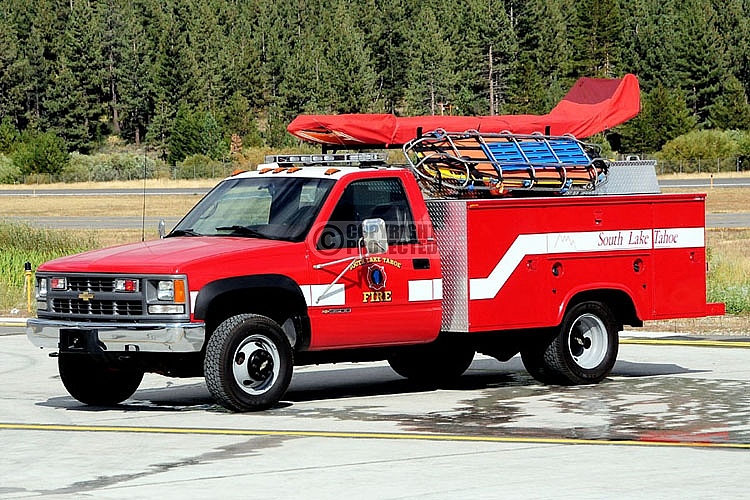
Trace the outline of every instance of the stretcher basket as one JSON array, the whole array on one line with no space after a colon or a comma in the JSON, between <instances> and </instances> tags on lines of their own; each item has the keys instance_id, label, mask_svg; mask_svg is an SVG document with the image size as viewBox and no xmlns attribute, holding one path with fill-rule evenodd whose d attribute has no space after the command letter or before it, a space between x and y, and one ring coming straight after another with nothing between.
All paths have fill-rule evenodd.
<instances>
[{"instance_id":1,"label":"stretcher basket","mask_svg":"<svg viewBox=\"0 0 750 500\"><path fill-rule=\"evenodd\" d=\"M563 194L593 191L606 180L609 162L600 157L600 148L596 145L581 142L571 135L553 136L539 134L483 133L473 130L457 133L438 129L422 135L402 147L408 164L420 181L434 192L451 193L455 195L484 193L494 196L509 195L516 191Z\"/></svg>"}]
</instances>

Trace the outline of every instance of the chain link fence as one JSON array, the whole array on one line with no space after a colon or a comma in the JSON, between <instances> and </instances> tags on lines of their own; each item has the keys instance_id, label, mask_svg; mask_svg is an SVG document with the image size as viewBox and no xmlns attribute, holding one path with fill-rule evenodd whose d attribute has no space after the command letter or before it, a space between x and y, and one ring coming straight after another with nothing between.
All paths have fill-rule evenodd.
<instances>
[{"instance_id":1,"label":"chain link fence","mask_svg":"<svg viewBox=\"0 0 750 500\"><path fill-rule=\"evenodd\" d=\"M690 159L675 161L661 159L652 155L640 155L638 158L657 161L657 175L676 173L729 173L746 172L750 171L750 158L740 157L715 158L711 159ZM626 155L623 159L628 158Z\"/></svg>"}]
</instances>

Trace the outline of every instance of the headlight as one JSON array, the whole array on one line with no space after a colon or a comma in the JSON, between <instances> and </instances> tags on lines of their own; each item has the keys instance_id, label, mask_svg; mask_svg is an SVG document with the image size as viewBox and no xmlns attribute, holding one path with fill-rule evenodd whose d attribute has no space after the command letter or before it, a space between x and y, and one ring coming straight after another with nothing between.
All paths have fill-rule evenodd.
<instances>
[{"instance_id":1,"label":"headlight","mask_svg":"<svg viewBox=\"0 0 750 500\"><path fill-rule=\"evenodd\" d=\"M174 282L170 280L168 281L159 281L157 289L157 299L165 301L173 301L174 297Z\"/></svg>"},{"instance_id":2,"label":"headlight","mask_svg":"<svg viewBox=\"0 0 750 500\"><path fill-rule=\"evenodd\" d=\"M159 315L182 315L186 314L188 309L187 300L187 289L186 278L181 278L159 279L148 280L146 298L148 303L147 308L148 314Z\"/></svg>"},{"instance_id":3,"label":"headlight","mask_svg":"<svg viewBox=\"0 0 750 500\"><path fill-rule=\"evenodd\" d=\"M175 280L163 280L158 282L157 287L157 299L161 301L183 303L185 302L185 281L180 279Z\"/></svg>"}]
</instances>

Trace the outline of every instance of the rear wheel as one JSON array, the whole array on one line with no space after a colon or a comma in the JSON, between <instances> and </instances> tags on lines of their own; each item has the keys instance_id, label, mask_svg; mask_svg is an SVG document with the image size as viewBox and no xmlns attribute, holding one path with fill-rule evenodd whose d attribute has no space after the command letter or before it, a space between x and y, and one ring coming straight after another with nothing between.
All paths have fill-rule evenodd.
<instances>
[{"instance_id":1,"label":"rear wheel","mask_svg":"<svg viewBox=\"0 0 750 500\"><path fill-rule=\"evenodd\" d=\"M535 348L521 351L521 356L524 366L529 374L536 380L544 384L561 384L566 381L558 374L546 366L544 358L544 353L546 349L541 349Z\"/></svg>"},{"instance_id":2,"label":"rear wheel","mask_svg":"<svg viewBox=\"0 0 750 500\"><path fill-rule=\"evenodd\" d=\"M276 322L264 316L249 314L244 314L231 317L219 325L208 341L204 363L205 378L209 391L221 405L233 411L255 411L270 408L278 402L285 392L291 380L293 368L293 353L289 342L284 332Z\"/></svg>"},{"instance_id":3,"label":"rear wheel","mask_svg":"<svg viewBox=\"0 0 750 500\"><path fill-rule=\"evenodd\" d=\"M142 370L131 367L112 365L96 359L89 354L68 353L60 352L58 359L58 368L61 379L66 389L74 398L83 403L96 406L109 406L117 404L127 399L136 391L142 380L144 374Z\"/></svg>"},{"instance_id":4,"label":"rear wheel","mask_svg":"<svg viewBox=\"0 0 750 500\"><path fill-rule=\"evenodd\" d=\"M402 351L388 359L388 363L396 373L406 378L422 383L439 384L451 381L461 376L470 366L476 353L472 348L456 343L438 341L434 343L406 348Z\"/></svg>"},{"instance_id":5,"label":"rear wheel","mask_svg":"<svg viewBox=\"0 0 750 500\"><path fill-rule=\"evenodd\" d=\"M593 301L576 304L566 313L558 333L549 343L543 344L541 348L525 350L521 355L527 369L534 378L544 383L553 384L583 384L598 383L608 375L615 363L618 351L618 329L616 320L610 309L603 303Z\"/></svg>"}]
</instances>

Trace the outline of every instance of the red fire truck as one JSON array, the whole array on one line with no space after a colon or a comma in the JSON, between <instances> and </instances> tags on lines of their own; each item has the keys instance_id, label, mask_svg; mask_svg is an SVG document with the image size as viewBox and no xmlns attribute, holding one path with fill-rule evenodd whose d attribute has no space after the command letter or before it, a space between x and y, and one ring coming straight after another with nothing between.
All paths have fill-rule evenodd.
<instances>
[{"instance_id":1,"label":"red fire truck","mask_svg":"<svg viewBox=\"0 0 750 500\"><path fill-rule=\"evenodd\" d=\"M386 360L399 375L428 384L440 384L463 374L477 352L505 361L519 353L530 375L547 384L596 384L608 375L618 354L618 332L626 325L641 326L644 320L723 314L723 304L707 304L704 194L659 194L652 163L640 161L611 162L588 154L579 162L582 144L568 137L456 134L435 130L405 146L407 166L387 165L381 153L333 153L275 156L255 171L235 175L220 182L164 238L67 256L41 265L36 274L38 318L29 320L27 334L33 344L54 350L63 384L73 397L92 406L122 403L136 391L146 371L179 377L204 376L212 396L229 410L244 411L271 408L285 395L295 365L348 361ZM564 158L555 146L576 150ZM553 160L533 149L548 148Z\"/></svg>"}]
</instances>

